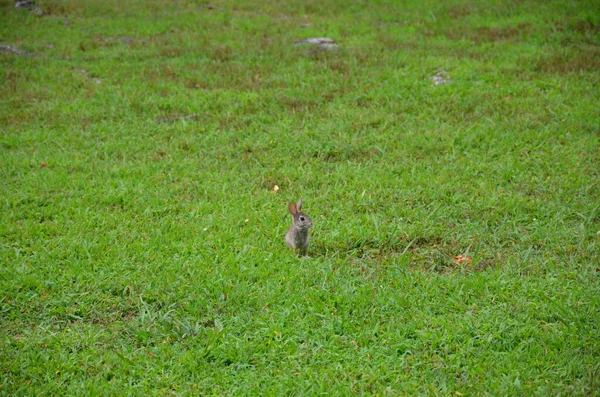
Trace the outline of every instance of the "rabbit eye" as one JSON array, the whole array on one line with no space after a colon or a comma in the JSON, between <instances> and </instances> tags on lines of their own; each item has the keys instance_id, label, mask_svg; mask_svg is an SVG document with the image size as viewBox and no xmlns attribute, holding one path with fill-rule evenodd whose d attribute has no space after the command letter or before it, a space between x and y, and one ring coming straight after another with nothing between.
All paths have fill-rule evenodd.
<instances>
[{"instance_id":1,"label":"rabbit eye","mask_svg":"<svg viewBox=\"0 0 600 397\"><path fill-rule=\"evenodd\" d=\"M303 216L301 216L300 219L301 221L305 221L305 217Z\"/></svg>"}]
</instances>

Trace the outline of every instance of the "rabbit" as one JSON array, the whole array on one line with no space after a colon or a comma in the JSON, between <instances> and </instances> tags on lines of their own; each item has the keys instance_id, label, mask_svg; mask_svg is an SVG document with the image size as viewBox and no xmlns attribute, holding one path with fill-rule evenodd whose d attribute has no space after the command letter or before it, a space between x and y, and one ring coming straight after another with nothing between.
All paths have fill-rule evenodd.
<instances>
[{"instance_id":1,"label":"rabbit","mask_svg":"<svg viewBox=\"0 0 600 397\"><path fill-rule=\"evenodd\" d=\"M297 252L297 257L301 256L299 255L307 256L309 244L309 230L313 225L312 219L305 213L301 212L302 204L302 199L300 198L296 204L292 202L288 206L288 210L293 218L292 224L286 234L285 239L287 245Z\"/></svg>"}]
</instances>

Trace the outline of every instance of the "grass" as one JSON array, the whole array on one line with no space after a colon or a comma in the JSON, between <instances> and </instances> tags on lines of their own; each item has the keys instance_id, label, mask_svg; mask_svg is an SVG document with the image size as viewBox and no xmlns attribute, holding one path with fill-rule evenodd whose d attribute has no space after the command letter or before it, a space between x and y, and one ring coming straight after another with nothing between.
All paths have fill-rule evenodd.
<instances>
[{"instance_id":1,"label":"grass","mask_svg":"<svg viewBox=\"0 0 600 397\"><path fill-rule=\"evenodd\" d=\"M0 395L376 394L381 395L597 395L600 388L600 264L600 113L600 22L596 1L444 1L369 2L129 1L39 0L44 15L14 8L12 0L0 0L0 42L30 53L0 52L0 122L0 289ZM297 260L285 247L283 236L291 220L285 207L300 196L315 224L309 258ZM318 51L293 43L309 37L332 37L339 43L338 51ZM444 69L452 82L436 86L430 77ZM457 264L458 254L473 260Z\"/></svg>"}]
</instances>

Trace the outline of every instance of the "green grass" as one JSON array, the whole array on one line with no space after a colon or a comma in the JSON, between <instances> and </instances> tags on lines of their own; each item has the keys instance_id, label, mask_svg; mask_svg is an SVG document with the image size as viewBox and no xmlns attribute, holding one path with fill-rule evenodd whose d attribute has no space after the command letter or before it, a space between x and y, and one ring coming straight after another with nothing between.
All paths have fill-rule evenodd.
<instances>
[{"instance_id":1,"label":"green grass","mask_svg":"<svg viewBox=\"0 0 600 397\"><path fill-rule=\"evenodd\" d=\"M0 43L31 52L30 56L0 51L0 395L253 395L257 394L500 395L600 395L600 111L600 15L597 1L305 1L214 1L129 1L39 0L44 16L15 8L11 0L0 0ZM309 258L298 259L285 248L283 236L290 222L286 204L300 197L315 224ZM334 37L340 50L320 53L295 44L299 39ZM430 78L443 68L451 78L450 84L434 85ZM474 258L471 264L453 261L458 254Z\"/></svg>"}]
</instances>

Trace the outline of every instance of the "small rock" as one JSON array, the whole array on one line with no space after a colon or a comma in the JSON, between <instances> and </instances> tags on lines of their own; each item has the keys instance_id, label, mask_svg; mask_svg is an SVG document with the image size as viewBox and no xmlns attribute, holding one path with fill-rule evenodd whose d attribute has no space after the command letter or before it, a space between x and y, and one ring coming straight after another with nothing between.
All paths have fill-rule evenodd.
<instances>
[{"instance_id":1,"label":"small rock","mask_svg":"<svg viewBox=\"0 0 600 397\"><path fill-rule=\"evenodd\" d=\"M23 8L31 10L36 6L35 1L31 0L16 0L15 3L15 8Z\"/></svg>"},{"instance_id":2,"label":"small rock","mask_svg":"<svg viewBox=\"0 0 600 397\"><path fill-rule=\"evenodd\" d=\"M440 85L450 83L452 80L450 78L449 74L444 70L439 70L435 75L431 77L435 85Z\"/></svg>"},{"instance_id":3,"label":"small rock","mask_svg":"<svg viewBox=\"0 0 600 397\"><path fill-rule=\"evenodd\" d=\"M9 45L0 45L0 51L5 52L11 52L15 54L24 56L26 55L30 55L31 53L27 51L19 49L19 48Z\"/></svg>"},{"instance_id":4,"label":"small rock","mask_svg":"<svg viewBox=\"0 0 600 397\"><path fill-rule=\"evenodd\" d=\"M317 48L324 50L336 50L340 47L334 40L330 38L321 37L319 38L310 38L296 42L295 45L299 46L302 45L311 45Z\"/></svg>"}]
</instances>

